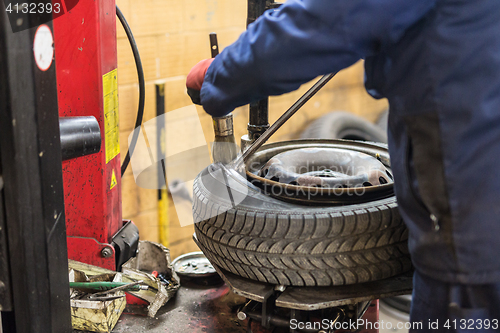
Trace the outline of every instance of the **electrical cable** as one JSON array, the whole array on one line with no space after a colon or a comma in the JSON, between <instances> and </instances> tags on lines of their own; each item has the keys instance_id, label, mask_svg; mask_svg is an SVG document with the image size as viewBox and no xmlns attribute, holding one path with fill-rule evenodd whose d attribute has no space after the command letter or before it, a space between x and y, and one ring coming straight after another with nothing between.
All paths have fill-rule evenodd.
<instances>
[{"instance_id":1,"label":"electrical cable","mask_svg":"<svg viewBox=\"0 0 500 333\"><path fill-rule=\"evenodd\" d=\"M121 166L121 175L123 176L129 164L130 160L130 155L133 154L133 151L136 145L139 134L139 130L134 130L141 126L143 118L144 113L145 97L145 84L144 73L137 45L130 28L125 18L120 10L118 6L116 6L116 14L122 25L126 33L128 39L131 45L132 50L137 70L139 86L139 99L137 115L132 138L125 158Z\"/></svg>"}]
</instances>

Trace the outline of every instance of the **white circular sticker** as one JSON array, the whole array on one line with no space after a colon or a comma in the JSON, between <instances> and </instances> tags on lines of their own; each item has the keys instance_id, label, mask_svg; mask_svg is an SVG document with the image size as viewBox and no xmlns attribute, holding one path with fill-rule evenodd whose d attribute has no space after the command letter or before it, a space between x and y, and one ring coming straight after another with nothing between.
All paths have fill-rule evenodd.
<instances>
[{"instance_id":1,"label":"white circular sticker","mask_svg":"<svg viewBox=\"0 0 500 333\"><path fill-rule=\"evenodd\" d=\"M35 34L33 48L35 60L37 65L40 70L45 71L51 66L53 59L54 54L53 37L50 28L44 24L39 26Z\"/></svg>"}]
</instances>

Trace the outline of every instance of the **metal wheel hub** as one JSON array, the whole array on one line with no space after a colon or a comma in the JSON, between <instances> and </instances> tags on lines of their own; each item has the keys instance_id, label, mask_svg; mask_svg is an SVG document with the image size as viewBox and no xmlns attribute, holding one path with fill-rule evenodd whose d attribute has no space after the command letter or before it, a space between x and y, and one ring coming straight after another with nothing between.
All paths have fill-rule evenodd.
<instances>
[{"instance_id":1,"label":"metal wheel hub","mask_svg":"<svg viewBox=\"0 0 500 333\"><path fill-rule=\"evenodd\" d=\"M393 195L393 178L391 173L389 155L386 145L377 143L341 140L308 139L274 143L263 146L246 160L246 175L249 182L262 190L266 194L280 200L307 205L341 205L361 203L386 198Z\"/></svg>"},{"instance_id":2,"label":"metal wheel hub","mask_svg":"<svg viewBox=\"0 0 500 333\"><path fill-rule=\"evenodd\" d=\"M299 186L330 188L347 188L388 184L393 182L387 169L381 162L374 157L364 153L344 149L332 148L303 148L284 152L276 155L272 158L263 166L259 172L261 177L281 183Z\"/></svg>"}]
</instances>

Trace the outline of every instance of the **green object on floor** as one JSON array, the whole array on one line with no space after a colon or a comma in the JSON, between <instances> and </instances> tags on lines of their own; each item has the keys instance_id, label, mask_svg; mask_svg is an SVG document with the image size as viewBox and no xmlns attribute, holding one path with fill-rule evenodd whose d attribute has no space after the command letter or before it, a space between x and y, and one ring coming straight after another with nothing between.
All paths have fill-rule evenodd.
<instances>
[{"instance_id":1,"label":"green object on floor","mask_svg":"<svg viewBox=\"0 0 500 333\"><path fill-rule=\"evenodd\" d=\"M90 290L97 291L105 291L125 286L130 283L123 282L119 282L102 281L98 282L70 282L70 288ZM141 285L135 284L137 285L132 285L122 290L127 291L139 291L145 289Z\"/></svg>"}]
</instances>

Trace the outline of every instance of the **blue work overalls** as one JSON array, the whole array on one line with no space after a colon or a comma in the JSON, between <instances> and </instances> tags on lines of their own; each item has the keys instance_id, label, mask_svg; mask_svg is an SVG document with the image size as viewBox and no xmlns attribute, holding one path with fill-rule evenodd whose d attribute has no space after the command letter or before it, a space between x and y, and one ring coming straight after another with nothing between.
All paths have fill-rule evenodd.
<instances>
[{"instance_id":1,"label":"blue work overalls","mask_svg":"<svg viewBox=\"0 0 500 333\"><path fill-rule=\"evenodd\" d=\"M463 316L489 317L498 315L500 268L500 0L288 0L279 10L266 12L234 43L217 56L208 70L201 91L201 102L208 113L218 116L228 113L237 107L270 95L277 95L297 89L302 84L322 74L336 72L351 65L361 59L365 59L366 89L375 98L388 98L390 106L388 133L392 168L395 178L395 190L401 214L409 229L409 249L418 274L415 278L415 293L434 297L424 310L422 302L415 302L412 318L421 318L440 309L442 316L451 318L453 313ZM467 312L466 307L485 309L480 314Z\"/></svg>"}]
</instances>

